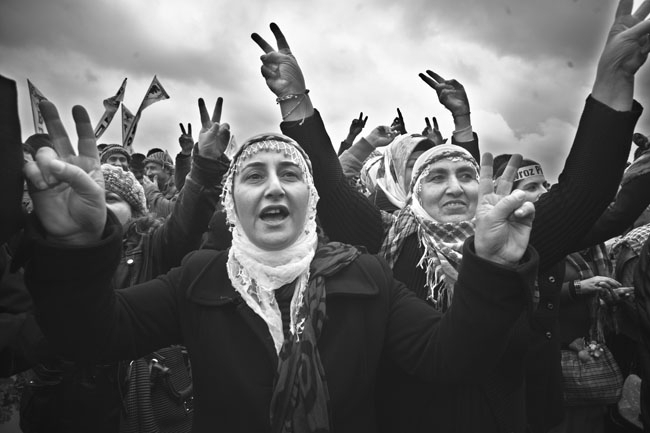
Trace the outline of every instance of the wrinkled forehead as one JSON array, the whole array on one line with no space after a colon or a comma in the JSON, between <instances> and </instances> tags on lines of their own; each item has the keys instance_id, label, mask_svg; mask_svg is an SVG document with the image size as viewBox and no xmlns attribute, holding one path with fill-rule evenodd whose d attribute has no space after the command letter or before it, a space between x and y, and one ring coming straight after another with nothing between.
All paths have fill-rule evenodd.
<instances>
[{"instance_id":1,"label":"wrinkled forehead","mask_svg":"<svg viewBox=\"0 0 650 433\"><path fill-rule=\"evenodd\" d=\"M290 143L281 141L271 140L258 141L244 147L241 151L235 158L231 167L232 171L237 174L246 166L252 162L259 163L265 163L273 160L293 164L297 166L305 173L311 173L310 167L305 155L297 147Z\"/></svg>"},{"instance_id":2,"label":"wrinkled forehead","mask_svg":"<svg viewBox=\"0 0 650 433\"><path fill-rule=\"evenodd\" d=\"M293 158L285 154L267 150L260 150L260 151L241 161L237 165L235 174L235 178L239 178L242 174L246 173L248 169L263 168L266 170L271 169L287 167L293 167L297 168L302 172L304 172L305 164L301 164L299 159Z\"/></svg>"}]
</instances>

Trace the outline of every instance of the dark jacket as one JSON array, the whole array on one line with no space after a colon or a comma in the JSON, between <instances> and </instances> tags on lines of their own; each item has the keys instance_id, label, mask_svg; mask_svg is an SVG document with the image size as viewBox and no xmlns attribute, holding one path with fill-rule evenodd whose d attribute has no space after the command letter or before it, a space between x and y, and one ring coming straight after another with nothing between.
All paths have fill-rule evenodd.
<instances>
[{"instance_id":1,"label":"dark jacket","mask_svg":"<svg viewBox=\"0 0 650 433\"><path fill-rule=\"evenodd\" d=\"M544 431L560 422L563 415L557 315L557 307L564 274L563 266L556 266L566 255L583 247L587 233L614 197L629 154L634 127L641 113L641 107L636 101L631 112L618 112L590 97L586 103L573 145L558 183L535 204L536 214L530 242L540 253L539 302L529 325L521 320L512 332L511 349L503 359L503 368L510 363L508 357L527 356L527 372L519 371L519 381L499 377L505 370L494 371L494 376L470 389L457 389L459 399L456 403L440 404L432 401L423 419L421 431L429 431L439 425L456 425L457 420L472 419L480 431L523 431L526 420L535 431ZM379 211L368 201L350 199L352 187L341 180L342 170L317 111L314 116L302 122L282 123L283 132L299 142L314 163L314 177L321 199L319 203L319 217L326 233L334 232L339 234L338 227L343 225L354 232L354 237L336 239L344 242L365 245L370 251L378 251L383 239L383 227L378 230L376 220L381 218ZM417 292L420 297L425 297L425 271L416 266L423 253L414 234L406 243L393 269L395 277ZM423 390L405 393L410 396L400 402L405 423L415 418L413 407L420 407L423 401L434 399L429 391ZM524 389L524 376L530 380ZM527 401L527 409L523 410L522 401ZM522 344L529 347L522 354ZM395 394L394 390L387 390L388 395ZM403 380L394 380L398 387ZM458 410L449 410L450 404ZM418 431L415 426L409 431Z\"/></svg>"},{"instance_id":2,"label":"dark jacket","mask_svg":"<svg viewBox=\"0 0 650 433\"><path fill-rule=\"evenodd\" d=\"M117 432L122 408L123 374L117 363L73 362L56 358L34 367L33 384L27 388L23 396L21 415L21 426L25 432ZM137 221L130 222L128 231L121 239L119 261L111 277L111 289L122 289L150 280L180 264L186 254L198 248L220 195L219 181L227 169L228 163L226 159L215 161L195 155L193 167L171 215L162 222L151 226L149 221L140 227ZM93 272L98 263L88 262L89 271ZM80 263L70 273L81 272ZM50 347L61 349L60 344L50 343Z\"/></svg>"},{"instance_id":3,"label":"dark jacket","mask_svg":"<svg viewBox=\"0 0 650 433\"><path fill-rule=\"evenodd\" d=\"M39 318L47 334L75 358L108 361L140 357L158 347L181 343L189 349L195 386L194 432L265 432L270 430L269 407L278 359L266 324L241 299L231 285L226 271L227 251L200 250L187 257L181 266L164 276L129 289L112 291L109 282L119 258L120 228L109 224L101 241L84 248L63 248L40 239L35 246L34 258L27 269L26 280L40 313ZM473 238L465 244L466 259L460 273L453 306L443 317L392 278L392 273L383 260L365 253L337 274L326 278L327 318L318 344L329 390L333 432L376 432L373 398L378 365L381 357L390 357L407 370L425 379L465 383L477 380L493 368L506 347L508 330L530 302L529 292L535 275L536 253L531 248L517 268L503 267L478 258L473 251Z\"/></svg>"}]
</instances>

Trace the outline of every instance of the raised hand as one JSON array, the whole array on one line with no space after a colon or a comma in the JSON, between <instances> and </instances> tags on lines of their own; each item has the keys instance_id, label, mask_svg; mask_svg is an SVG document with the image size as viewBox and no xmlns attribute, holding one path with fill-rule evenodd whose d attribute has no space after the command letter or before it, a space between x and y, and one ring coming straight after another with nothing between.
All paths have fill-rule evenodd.
<instances>
[{"instance_id":1,"label":"raised hand","mask_svg":"<svg viewBox=\"0 0 650 433\"><path fill-rule=\"evenodd\" d=\"M425 123L426 125L422 133L425 136L431 140L437 145L446 143L448 139L444 139L439 129L438 123L436 117L432 117L433 126L427 117L425 117Z\"/></svg>"},{"instance_id":2,"label":"raised hand","mask_svg":"<svg viewBox=\"0 0 650 433\"><path fill-rule=\"evenodd\" d=\"M511 191L517 168L521 161L521 155L513 155L510 160L503 174L498 180L495 187L492 180L492 169L493 159L491 153L484 153L481 162L478 203L476 213L475 250L478 256L497 263L509 265L515 265L522 259L527 247L535 211L534 205L530 202L525 201L525 194L520 190Z\"/></svg>"},{"instance_id":3,"label":"raised hand","mask_svg":"<svg viewBox=\"0 0 650 433\"><path fill-rule=\"evenodd\" d=\"M398 134L391 128L387 126L378 126L372 130L370 134L365 138L368 143L375 148L386 146L391 143Z\"/></svg>"},{"instance_id":4,"label":"raised hand","mask_svg":"<svg viewBox=\"0 0 650 433\"><path fill-rule=\"evenodd\" d=\"M454 79L450 80L446 80L431 70L426 70L427 75L420 73L419 77L437 92L439 102L449 110L454 118L471 114L467 95L463 85Z\"/></svg>"},{"instance_id":5,"label":"raised hand","mask_svg":"<svg viewBox=\"0 0 650 433\"><path fill-rule=\"evenodd\" d=\"M41 222L49 239L69 245L84 245L100 239L106 220L106 208L103 175L101 171L94 130L86 110L80 106L75 106L72 111L77 130L79 155L76 154L54 104L48 101L41 101L39 107L45 121L50 139L56 151L48 147L39 148L35 161L25 163L24 172L30 186L30 193L34 206L34 211Z\"/></svg>"},{"instance_id":6,"label":"raised hand","mask_svg":"<svg viewBox=\"0 0 650 433\"><path fill-rule=\"evenodd\" d=\"M397 110L398 116L394 119L392 125L391 123L391 128L398 134L406 134L407 132L405 127L405 123L401 112L399 108L397 108Z\"/></svg>"},{"instance_id":7,"label":"raised hand","mask_svg":"<svg viewBox=\"0 0 650 433\"><path fill-rule=\"evenodd\" d=\"M230 126L226 123L220 124L222 110L223 100L220 96L216 102L212 117L209 115L203 99L199 98L198 103L202 127L199 133L198 147L200 155L212 159L218 159L225 151L230 140Z\"/></svg>"},{"instance_id":8,"label":"raised hand","mask_svg":"<svg viewBox=\"0 0 650 433\"><path fill-rule=\"evenodd\" d=\"M622 110L629 110L632 104L634 76L638 70L646 61L650 50L650 21L644 20L650 12L650 1L646 0L639 6L636 12L632 14L633 0L620 0L615 16L614 22L611 28L604 48L598 63L596 79L592 93L595 98L615 109Z\"/></svg>"},{"instance_id":9,"label":"raised hand","mask_svg":"<svg viewBox=\"0 0 650 433\"><path fill-rule=\"evenodd\" d=\"M363 116L363 112L361 112L359 117L357 120L356 118L352 120L349 131L349 136L351 136L355 137L362 131L365 126L368 119L367 115L364 119Z\"/></svg>"},{"instance_id":10,"label":"raised hand","mask_svg":"<svg viewBox=\"0 0 650 433\"><path fill-rule=\"evenodd\" d=\"M277 51L258 34L254 32L251 36L254 41L264 50L265 54L261 56L262 64L261 71L270 90L279 98L285 97L289 95L305 94L306 90L305 81L301 70L296 59L290 49L286 39L280 29L275 23L271 23L270 28L276 39L278 49Z\"/></svg>"},{"instance_id":11,"label":"raised hand","mask_svg":"<svg viewBox=\"0 0 650 433\"><path fill-rule=\"evenodd\" d=\"M178 123L182 132L179 138L179 143L181 147L181 153L185 155L190 155L192 151L194 145L194 141L192 135L192 128L190 123L188 123L187 131L182 123Z\"/></svg>"}]
</instances>

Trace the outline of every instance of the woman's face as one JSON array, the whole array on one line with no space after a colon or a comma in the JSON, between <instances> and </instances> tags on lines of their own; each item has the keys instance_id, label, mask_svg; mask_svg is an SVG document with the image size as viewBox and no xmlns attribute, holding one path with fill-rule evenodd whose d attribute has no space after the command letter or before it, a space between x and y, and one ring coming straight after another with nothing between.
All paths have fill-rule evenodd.
<instances>
[{"instance_id":1,"label":"woman's face","mask_svg":"<svg viewBox=\"0 0 650 433\"><path fill-rule=\"evenodd\" d=\"M106 200L106 206L114 213L118 220L122 225L126 224L132 217L132 210L130 205L123 199L118 194L108 191L107 190L105 194Z\"/></svg>"},{"instance_id":2,"label":"woman's face","mask_svg":"<svg viewBox=\"0 0 650 433\"><path fill-rule=\"evenodd\" d=\"M427 175L421 180L421 188L418 195L423 209L435 220L442 223L466 221L472 219L475 215L478 198L478 175L475 168L470 162L463 160L443 159L432 164Z\"/></svg>"},{"instance_id":3,"label":"woman's face","mask_svg":"<svg viewBox=\"0 0 650 433\"><path fill-rule=\"evenodd\" d=\"M234 180L233 197L236 213L245 234L258 248L271 251L280 250L293 244L305 228L309 197L309 190L301 168L282 152L268 151L261 150L242 163Z\"/></svg>"},{"instance_id":4,"label":"woman's face","mask_svg":"<svg viewBox=\"0 0 650 433\"><path fill-rule=\"evenodd\" d=\"M548 183L543 174L538 175L530 176L518 182L515 188L524 191L527 201L535 203L542 194L547 192L547 187Z\"/></svg>"}]
</instances>

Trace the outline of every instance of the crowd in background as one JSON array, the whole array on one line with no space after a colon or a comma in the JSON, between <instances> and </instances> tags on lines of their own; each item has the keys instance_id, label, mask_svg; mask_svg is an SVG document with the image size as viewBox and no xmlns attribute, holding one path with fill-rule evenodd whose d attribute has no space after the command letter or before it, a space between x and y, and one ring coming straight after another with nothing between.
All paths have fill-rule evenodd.
<instances>
[{"instance_id":1,"label":"crowd in background","mask_svg":"<svg viewBox=\"0 0 650 433\"><path fill-rule=\"evenodd\" d=\"M261 72L281 111L280 131L258 135L238 143L222 118L223 100L218 98L211 113L199 97L200 131L193 136L191 124L180 123L179 151L175 158L155 144L141 154L117 143L98 143L84 107L72 108L79 141L75 150L52 101L42 101L38 107L48 129L21 140L15 82L0 76L0 186L4 193L0 227L0 376L6 377L2 416L8 419L14 406L22 432L433 432L630 432L650 430L650 139L634 129L645 101L634 101L634 77L650 53L650 0L633 12L631 1L621 0L574 138L557 182L551 186L540 163L516 152L493 156L481 146L471 121L470 98L460 81L429 70L419 74L424 86L453 119L454 129L447 137L434 116L413 132L398 107L395 119L366 127L369 117L357 113L336 149L310 96L303 73L280 28L270 24L277 48L255 32L251 38L263 50Z\"/></svg>"}]
</instances>

